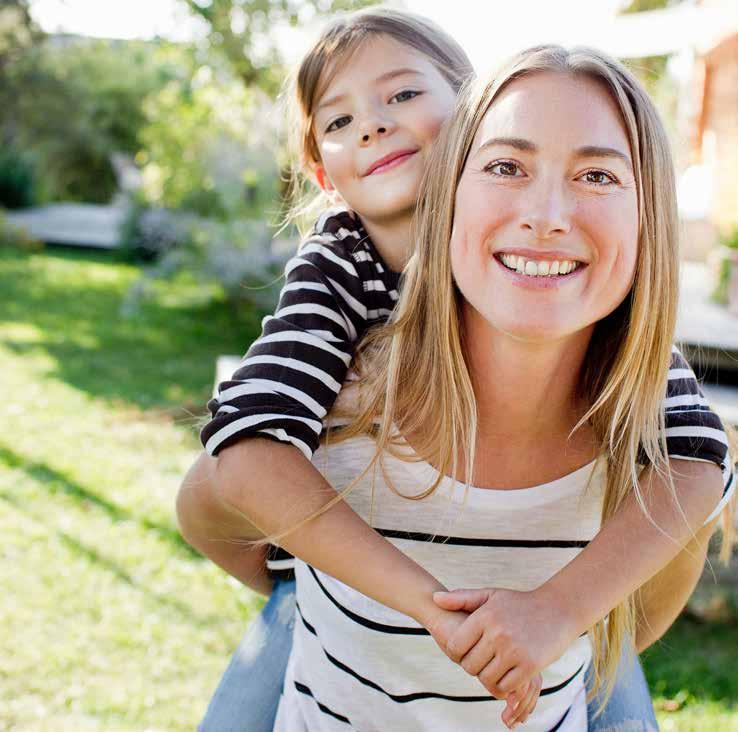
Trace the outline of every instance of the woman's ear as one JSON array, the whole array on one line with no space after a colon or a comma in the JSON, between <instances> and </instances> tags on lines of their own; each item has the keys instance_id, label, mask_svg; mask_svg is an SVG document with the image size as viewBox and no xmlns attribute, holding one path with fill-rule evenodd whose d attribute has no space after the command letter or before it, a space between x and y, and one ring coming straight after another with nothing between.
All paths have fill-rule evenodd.
<instances>
[{"instance_id":1,"label":"woman's ear","mask_svg":"<svg viewBox=\"0 0 738 732\"><path fill-rule=\"evenodd\" d=\"M324 192L329 193L333 192L335 189L327 175L324 168L320 165L316 165L312 168L317 182L320 187Z\"/></svg>"}]
</instances>

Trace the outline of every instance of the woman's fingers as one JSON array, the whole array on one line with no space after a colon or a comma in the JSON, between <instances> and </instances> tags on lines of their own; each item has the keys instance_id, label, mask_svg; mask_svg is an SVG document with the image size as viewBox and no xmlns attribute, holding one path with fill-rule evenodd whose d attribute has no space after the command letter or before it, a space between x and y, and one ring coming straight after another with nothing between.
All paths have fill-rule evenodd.
<instances>
[{"instance_id":1,"label":"woman's fingers","mask_svg":"<svg viewBox=\"0 0 738 732\"><path fill-rule=\"evenodd\" d=\"M483 636L483 627L470 616L451 636L446 645L446 653L455 663L460 663L464 657L480 640Z\"/></svg>"},{"instance_id":2,"label":"woman's fingers","mask_svg":"<svg viewBox=\"0 0 738 732\"><path fill-rule=\"evenodd\" d=\"M494 648L487 635L483 634L472 648L461 659L460 664L469 675L478 676L483 669L490 663L494 656Z\"/></svg>"},{"instance_id":3,"label":"woman's fingers","mask_svg":"<svg viewBox=\"0 0 738 732\"><path fill-rule=\"evenodd\" d=\"M433 592L433 601L440 607L447 610L461 610L472 613L487 601L490 592L486 590L455 590L450 592L442 591Z\"/></svg>"},{"instance_id":4,"label":"woman's fingers","mask_svg":"<svg viewBox=\"0 0 738 732\"><path fill-rule=\"evenodd\" d=\"M478 678L485 688L497 699L506 699L507 693L499 687L499 681L511 668L501 656L495 656L485 668L478 674Z\"/></svg>"}]
</instances>

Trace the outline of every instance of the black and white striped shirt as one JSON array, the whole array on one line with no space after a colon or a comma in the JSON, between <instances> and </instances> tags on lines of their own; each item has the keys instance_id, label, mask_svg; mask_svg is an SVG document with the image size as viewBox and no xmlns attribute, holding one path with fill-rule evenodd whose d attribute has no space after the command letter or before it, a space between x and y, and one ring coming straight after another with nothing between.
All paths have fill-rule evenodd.
<instances>
[{"instance_id":1,"label":"black and white striped shirt","mask_svg":"<svg viewBox=\"0 0 738 732\"><path fill-rule=\"evenodd\" d=\"M264 319L261 336L252 344L232 378L219 384L218 393L208 404L212 418L202 431L201 440L210 455L246 437L258 435L293 444L310 460L319 443L323 422L341 388L358 342L370 327L385 322L398 300L399 275L386 267L358 218L344 208L324 212L285 269L285 282L275 314ZM689 365L675 347L670 367L667 393L664 401L667 446L670 456L717 462L727 478L730 474L727 455L727 439L719 418L710 408ZM269 563L271 569L288 568L292 562L285 553Z\"/></svg>"}]
</instances>

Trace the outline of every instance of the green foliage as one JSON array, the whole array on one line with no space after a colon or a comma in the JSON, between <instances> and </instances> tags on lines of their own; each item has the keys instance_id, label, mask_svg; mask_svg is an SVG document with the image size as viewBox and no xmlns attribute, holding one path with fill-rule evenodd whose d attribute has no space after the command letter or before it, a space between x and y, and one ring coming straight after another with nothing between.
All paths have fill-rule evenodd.
<instances>
[{"instance_id":1,"label":"green foliage","mask_svg":"<svg viewBox=\"0 0 738 732\"><path fill-rule=\"evenodd\" d=\"M158 60L156 46L134 42L80 41L64 43L50 40L31 49L6 70L3 106L0 110L0 127L5 137L13 140L16 146L33 154L39 170L44 170L40 193L44 200L108 202L118 187L111 161L113 153L135 154L139 148L139 132L147 121L141 103L142 98L163 85L176 72L172 65Z\"/></svg>"},{"instance_id":2,"label":"green foliage","mask_svg":"<svg viewBox=\"0 0 738 732\"><path fill-rule=\"evenodd\" d=\"M0 206L13 209L31 206L35 201L36 195L35 171L29 159L29 154L24 155L12 145L8 145L0 149Z\"/></svg>"},{"instance_id":3,"label":"green foliage","mask_svg":"<svg viewBox=\"0 0 738 732\"><path fill-rule=\"evenodd\" d=\"M274 33L274 28L308 23L317 15L330 14L376 4L376 0L182 0L192 13L205 22L211 28L206 41L206 50L215 52L228 60L235 75L248 87L258 87L272 95L279 89L284 77L284 70L277 46L277 40Z\"/></svg>"},{"instance_id":4,"label":"green foliage","mask_svg":"<svg viewBox=\"0 0 738 732\"><path fill-rule=\"evenodd\" d=\"M724 246L733 249L738 249L738 227L734 227L733 229L726 233L720 238L720 243Z\"/></svg>"},{"instance_id":5,"label":"green foliage","mask_svg":"<svg viewBox=\"0 0 738 732\"><path fill-rule=\"evenodd\" d=\"M268 218L279 192L278 134L273 105L266 95L257 89L247 89L225 69L206 65L170 82L145 100L144 111L150 121L141 131L142 152L138 157L143 176L143 190L146 200L153 205L188 210L201 216L220 219L251 217Z\"/></svg>"},{"instance_id":6,"label":"green foliage","mask_svg":"<svg viewBox=\"0 0 738 732\"><path fill-rule=\"evenodd\" d=\"M620 13L635 13L647 11L663 9L676 6L685 1L683 0L632 0Z\"/></svg>"}]
</instances>

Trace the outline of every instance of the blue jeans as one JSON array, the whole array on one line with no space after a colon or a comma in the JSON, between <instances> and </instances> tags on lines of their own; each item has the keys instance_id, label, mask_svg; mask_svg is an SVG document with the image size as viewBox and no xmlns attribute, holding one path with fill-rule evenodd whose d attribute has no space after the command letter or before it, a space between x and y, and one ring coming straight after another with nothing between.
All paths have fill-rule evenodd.
<instances>
[{"instance_id":1,"label":"blue jeans","mask_svg":"<svg viewBox=\"0 0 738 732\"><path fill-rule=\"evenodd\" d=\"M286 667L291 647L295 604L295 581L276 581L270 598L260 614L251 624L228 666L211 701L198 732L272 732ZM588 723L590 732L657 732L658 729L647 684L637 656L631 651L626 650L623 655L615 689L601 716L592 720L598 703L596 697L588 706Z\"/></svg>"}]
</instances>

